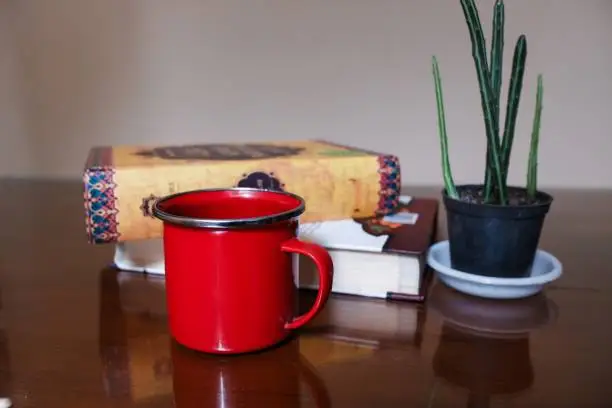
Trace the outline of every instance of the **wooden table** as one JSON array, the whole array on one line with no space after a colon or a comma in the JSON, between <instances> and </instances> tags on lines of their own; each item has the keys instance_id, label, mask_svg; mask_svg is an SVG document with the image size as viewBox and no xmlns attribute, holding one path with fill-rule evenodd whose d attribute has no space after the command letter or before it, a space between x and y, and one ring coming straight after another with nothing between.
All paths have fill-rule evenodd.
<instances>
[{"instance_id":1,"label":"wooden table","mask_svg":"<svg viewBox=\"0 0 612 408\"><path fill-rule=\"evenodd\" d=\"M107 268L114 248L86 244L80 183L68 182L0 180L0 314L0 395L12 398L15 407L172 407L174 400L177 407L465 407L603 407L612 404L612 191L553 191L556 197L543 235L542 246L557 255L565 265L565 275L540 296L514 303L487 302L457 294L436 283L425 306L350 299L334 295L327 309L302 335L271 351L259 355L223 359L196 355L174 346L168 337L163 299L163 281L136 274L122 273ZM408 189L409 194L437 195L437 189ZM359 324L368 326L370 330L355 330Z\"/></svg>"}]
</instances>

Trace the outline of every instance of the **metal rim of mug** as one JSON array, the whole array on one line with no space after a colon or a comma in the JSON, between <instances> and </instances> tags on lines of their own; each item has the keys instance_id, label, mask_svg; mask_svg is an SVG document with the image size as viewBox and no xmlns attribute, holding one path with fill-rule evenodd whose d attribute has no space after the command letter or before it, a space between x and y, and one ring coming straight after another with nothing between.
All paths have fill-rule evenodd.
<instances>
[{"instance_id":1,"label":"metal rim of mug","mask_svg":"<svg viewBox=\"0 0 612 408\"><path fill-rule=\"evenodd\" d=\"M295 194L284 191L246 187L234 187L230 188L210 188L191 190L172 194L163 197L155 201L152 210L153 215L162 221L188 227L201 228L234 228L267 225L278 222L286 221L300 216L305 210L305 203L303 198ZM224 219L210 219L189 217L171 214L162 210L159 205L178 197L191 194L204 193L211 193L214 192L239 192L270 193L292 198L298 202L297 206L289 210L273 214L256 217Z\"/></svg>"}]
</instances>

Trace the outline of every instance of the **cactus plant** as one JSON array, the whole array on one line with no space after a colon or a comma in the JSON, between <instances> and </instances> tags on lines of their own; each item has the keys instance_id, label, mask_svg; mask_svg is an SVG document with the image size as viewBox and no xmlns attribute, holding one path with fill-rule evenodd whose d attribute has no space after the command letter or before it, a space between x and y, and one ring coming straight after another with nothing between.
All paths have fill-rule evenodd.
<instances>
[{"instance_id":1,"label":"cactus plant","mask_svg":"<svg viewBox=\"0 0 612 408\"><path fill-rule=\"evenodd\" d=\"M487 61L487 53L485 40L477 8L473 0L460 0L463 12L469 32L472 48L472 54L478 79L486 136L486 167L483 184L482 201L489 204L509 205L507 180L509 165L514 138L515 128L521 95L527 52L527 41L525 35L519 35L515 45L502 136L500 127L502 70L504 42L504 0L497 0L494 7L493 16L492 41L489 61ZM453 180L450 164L440 73L437 60L434 55L432 62L437 105L439 133L445 193L451 198L460 199L459 194ZM543 79L541 73L538 77L536 104L530 147L527 182L527 201L536 199L537 185L537 162L543 91Z\"/></svg>"}]
</instances>

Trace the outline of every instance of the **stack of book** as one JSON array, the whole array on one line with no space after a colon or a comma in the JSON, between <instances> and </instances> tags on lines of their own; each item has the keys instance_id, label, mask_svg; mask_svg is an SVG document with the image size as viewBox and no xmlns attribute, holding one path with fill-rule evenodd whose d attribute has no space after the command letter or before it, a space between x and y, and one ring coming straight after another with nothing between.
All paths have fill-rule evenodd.
<instances>
[{"instance_id":1,"label":"stack of book","mask_svg":"<svg viewBox=\"0 0 612 408\"><path fill-rule=\"evenodd\" d=\"M87 239L94 244L112 244L116 246L114 264L118 269L156 274L164 274L161 222L152 216L151 207L155 200L168 194L202 188L250 187L288 191L303 197L306 203L306 210L300 219L300 238L324 245L333 257L335 271L332 292L372 297L418 301L424 300L428 278L423 256L435 237L438 204L436 200L416 197L401 196L401 172L398 158L391 154L378 153L319 140L266 142L245 144L212 144L169 146L112 146L91 148L84 171L84 200ZM296 256L296 286L306 289L316 288L317 282L308 259Z\"/></svg>"},{"instance_id":2,"label":"stack of book","mask_svg":"<svg viewBox=\"0 0 612 408\"><path fill-rule=\"evenodd\" d=\"M425 260L427 250L435 238L437 226L438 201L434 199L403 196L395 213L384 216L306 223L300 224L300 238L324 246L331 255L334 265L334 277L332 291L338 293L388 299L421 302L425 300L431 275ZM308 257L296 256L296 283L300 288L314 289L318 287L317 273L313 262Z\"/></svg>"}]
</instances>

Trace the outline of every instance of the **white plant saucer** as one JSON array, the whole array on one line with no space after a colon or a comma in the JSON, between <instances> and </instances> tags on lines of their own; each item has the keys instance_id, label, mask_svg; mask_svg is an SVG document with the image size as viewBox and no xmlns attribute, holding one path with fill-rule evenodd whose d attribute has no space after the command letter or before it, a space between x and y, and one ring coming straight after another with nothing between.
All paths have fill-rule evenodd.
<instances>
[{"instance_id":1,"label":"white plant saucer","mask_svg":"<svg viewBox=\"0 0 612 408\"><path fill-rule=\"evenodd\" d=\"M531 296L541 291L545 285L559 278L562 273L562 264L558 259L548 252L538 249L535 256L530 276L522 278L501 278L481 276L456 270L450 267L449 241L442 241L431 246L428 251L427 262L437 273L438 278L447 285L460 292L479 297L495 299L516 299Z\"/></svg>"}]
</instances>

